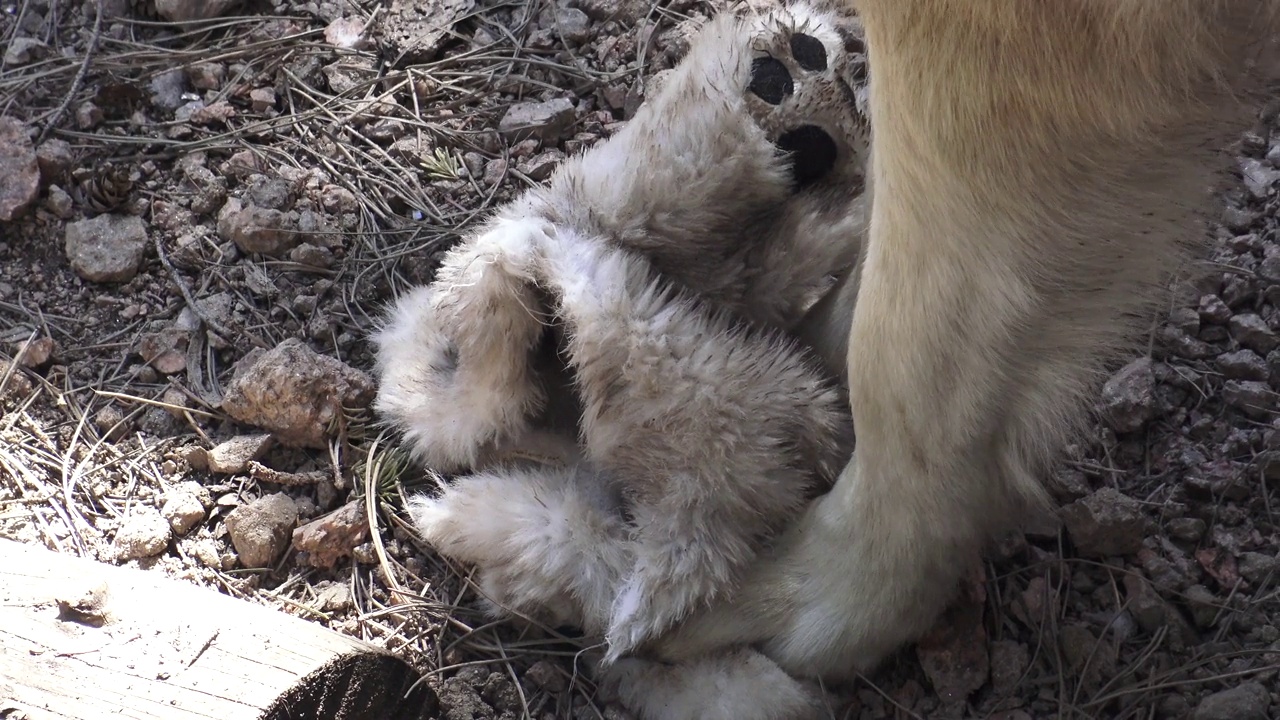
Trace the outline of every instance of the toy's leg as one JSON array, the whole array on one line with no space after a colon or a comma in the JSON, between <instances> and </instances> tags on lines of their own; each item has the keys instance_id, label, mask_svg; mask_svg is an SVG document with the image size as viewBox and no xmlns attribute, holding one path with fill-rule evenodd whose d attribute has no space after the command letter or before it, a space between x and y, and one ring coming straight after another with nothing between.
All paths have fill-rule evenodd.
<instances>
[{"instance_id":1,"label":"toy's leg","mask_svg":"<svg viewBox=\"0 0 1280 720\"><path fill-rule=\"evenodd\" d=\"M568 355L584 402L583 445L588 457L616 478L628 500L636 535L635 564L618 596L608 637L611 660L662 632L700 605L728 592L765 539L780 528L823 481L834 476L850 449L851 425L838 392L795 346L774 335L750 331L669 288L643 259L593 238L561 233L546 242L538 272L566 329Z\"/></svg>"},{"instance_id":2,"label":"toy's leg","mask_svg":"<svg viewBox=\"0 0 1280 720\"><path fill-rule=\"evenodd\" d=\"M414 455L432 469L447 472L473 466L490 450L521 435L545 399L539 380L532 371L534 349L543 337L545 315L528 274L530 251L547 230L546 222L532 219L501 219L488 225L480 234L463 242L447 255L434 282L399 299L385 327L376 334L379 390L375 407L382 416L403 433Z\"/></svg>"},{"instance_id":3,"label":"toy's leg","mask_svg":"<svg viewBox=\"0 0 1280 720\"><path fill-rule=\"evenodd\" d=\"M546 468L497 469L456 479L434 497L421 496L410 500L409 513L421 537L442 555L477 567L479 586L495 615L514 613L550 624L581 626L588 634L603 635L617 586L633 562L628 534L609 484L591 469Z\"/></svg>"}]
</instances>

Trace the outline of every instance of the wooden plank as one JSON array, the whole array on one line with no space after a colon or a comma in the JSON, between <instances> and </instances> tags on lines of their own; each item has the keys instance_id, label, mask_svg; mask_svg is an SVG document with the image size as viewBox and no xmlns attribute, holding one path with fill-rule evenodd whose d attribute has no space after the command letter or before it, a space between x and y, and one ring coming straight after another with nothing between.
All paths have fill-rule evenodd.
<instances>
[{"instance_id":1,"label":"wooden plank","mask_svg":"<svg viewBox=\"0 0 1280 720\"><path fill-rule=\"evenodd\" d=\"M436 717L438 702L424 683L405 696L418 677L408 665L377 648L295 617L154 573L102 564L0 539L0 718L15 710L34 720L87 720L101 716L134 720L299 720L310 717L350 720Z\"/></svg>"}]
</instances>

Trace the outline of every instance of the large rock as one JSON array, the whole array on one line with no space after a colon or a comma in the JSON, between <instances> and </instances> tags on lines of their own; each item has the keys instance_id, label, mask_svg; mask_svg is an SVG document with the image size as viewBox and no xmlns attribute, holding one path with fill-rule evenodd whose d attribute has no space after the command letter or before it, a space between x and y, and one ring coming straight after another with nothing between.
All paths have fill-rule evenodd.
<instances>
[{"instance_id":1,"label":"large rock","mask_svg":"<svg viewBox=\"0 0 1280 720\"><path fill-rule=\"evenodd\" d=\"M270 351L255 350L241 361L224 397L222 409L234 419L272 432L280 442L291 445L318 448L326 447L331 433L336 430L344 408L362 409L370 406L374 393L374 383L367 375L333 358L317 354L298 339L288 339Z\"/></svg>"},{"instance_id":2,"label":"large rock","mask_svg":"<svg viewBox=\"0 0 1280 720\"><path fill-rule=\"evenodd\" d=\"M85 279L94 282L124 282L133 278L137 273L142 261L148 238L146 224L135 216L109 214L67 224L65 236L65 251L71 266L75 272Z\"/></svg>"},{"instance_id":3,"label":"large rock","mask_svg":"<svg viewBox=\"0 0 1280 720\"><path fill-rule=\"evenodd\" d=\"M35 149L24 124L13 118L1 117L0 122L0 222L11 220L35 200L38 194L40 177Z\"/></svg>"}]
</instances>

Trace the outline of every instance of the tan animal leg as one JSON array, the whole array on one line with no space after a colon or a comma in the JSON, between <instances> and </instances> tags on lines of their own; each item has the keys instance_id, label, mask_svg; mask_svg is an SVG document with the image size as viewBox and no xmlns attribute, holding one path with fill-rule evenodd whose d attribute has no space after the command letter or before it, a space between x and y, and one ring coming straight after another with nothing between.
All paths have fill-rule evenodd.
<instances>
[{"instance_id":1,"label":"tan animal leg","mask_svg":"<svg viewBox=\"0 0 1280 720\"><path fill-rule=\"evenodd\" d=\"M1041 498L1040 478L1082 415L1106 363L1122 349L1204 230L1196 221L1234 135L1244 128L1272 56L1278 3L1273 0L859 0L870 55L873 140L871 221L849 341L848 374L858 440L857 452L831 493L815 503L740 592L732 607L707 613L665 644L673 655L720 643L762 640L765 651L791 673L835 676L866 668L925 629L947 603L964 567L993 529L1013 524L1018 506ZM845 332L838 317L829 333Z\"/></svg>"}]
</instances>

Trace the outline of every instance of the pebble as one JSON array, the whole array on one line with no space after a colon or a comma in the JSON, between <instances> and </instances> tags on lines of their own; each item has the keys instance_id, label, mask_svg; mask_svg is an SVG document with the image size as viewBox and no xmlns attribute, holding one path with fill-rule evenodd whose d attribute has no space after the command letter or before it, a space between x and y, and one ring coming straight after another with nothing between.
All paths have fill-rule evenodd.
<instances>
[{"instance_id":1,"label":"pebble","mask_svg":"<svg viewBox=\"0 0 1280 720\"><path fill-rule=\"evenodd\" d=\"M554 7L554 28L565 41L578 44L585 42L592 37L592 22L586 13L576 8L560 7Z\"/></svg>"},{"instance_id":2,"label":"pebble","mask_svg":"<svg viewBox=\"0 0 1280 720\"><path fill-rule=\"evenodd\" d=\"M319 568L332 568L340 560L351 555L353 549L369 539L369 526L362 501L356 501L347 504L335 511L293 530L292 541L294 549L307 553L307 564Z\"/></svg>"},{"instance_id":3,"label":"pebble","mask_svg":"<svg viewBox=\"0 0 1280 720\"><path fill-rule=\"evenodd\" d=\"M498 185L506 175L508 170L509 165L507 160L502 158L497 158L489 161L485 166L483 174L483 181L485 185L492 186Z\"/></svg>"},{"instance_id":4,"label":"pebble","mask_svg":"<svg viewBox=\"0 0 1280 720\"><path fill-rule=\"evenodd\" d=\"M1280 345L1280 340L1262 317L1253 313L1242 313L1232 317L1228 323L1231 335L1238 343L1255 351L1264 356Z\"/></svg>"},{"instance_id":5,"label":"pebble","mask_svg":"<svg viewBox=\"0 0 1280 720\"><path fill-rule=\"evenodd\" d=\"M1252 195L1259 199L1266 199L1275 183L1280 179L1280 171L1272 167L1267 163L1253 158L1244 158L1239 161L1245 185Z\"/></svg>"},{"instance_id":6,"label":"pebble","mask_svg":"<svg viewBox=\"0 0 1280 720\"><path fill-rule=\"evenodd\" d=\"M1139 503L1133 499L1112 488L1103 488L1082 499L1062 508L1062 517L1068 533L1077 550L1086 557L1097 557L1134 554L1141 549L1145 533L1145 524Z\"/></svg>"},{"instance_id":7,"label":"pebble","mask_svg":"<svg viewBox=\"0 0 1280 720\"><path fill-rule=\"evenodd\" d=\"M1244 552L1237 558L1237 568L1240 575L1250 582L1256 584L1263 582L1274 573L1277 567L1277 559L1275 555L1255 552Z\"/></svg>"},{"instance_id":8,"label":"pebble","mask_svg":"<svg viewBox=\"0 0 1280 720\"><path fill-rule=\"evenodd\" d=\"M0 117L0 176L5 180L0 185L0 222L12 220L36 199L39 189L40 175L36 151L24 124L15 118Z\"/></svg>"},{"instance_id":9,"label":"pebble","mask_svg":"<svg viewBox=\"0 0 1280 720\"><path fill-rule=\"evenodd\" d=\"M274 438L268 433L238 436L219 444L207 452L207 466L209 471L222 474L234 474L246 472L249 462L260 459L275 443Z\"/></svg>"},{"instance_id":10,"label":"pebble","mask_svg":"<svg viewBox=\"0 0 1280 720\"><path fill-rule=\"evenodd\" d=\"M249 94L251 107L254 112L263 113L275 108L276 102L276 95L274 89L269 87L252 89Z\"/></svg>"},{"instance_id":11,"label":"pebble","mask_svg":"<svg viewBox=\"0 0 1280 720\"><path fill-rule=\"evenodd\" d=\"M354 212L359 208L357 197L349 190L339 185L330 184L323 187L320 192L320 202L323 208L328 212L336 214Z\"/></svg>"},{"instance_id":12,"label":"pebble","mask_svg":"<svg viewBox=\"0 0 1280 720\"><path fill-rule=\"evenodd\" d=\"M334 358L316 353L299 340L292 338L265 352L258 350L246 355L237 366L235 375L227 387L222 406L223 411L238 421L265 429L287 445L320 448L327 447L330 429L342 415L344 407L358 409L368 407L373 398L374 384L367 374L354 369Z\"/></svg>"},{"instance_id":13,"label":"pebble","mask_svg":"<svg viewBox=\"0 0 1280 720\"><path fill-rule=\"evenodd\" d=\"M186 22L211 19L225 14L241 0L155 0L155 8L158 15L162 18L172 22Z\"/></svg>"},{"instance_id":14,"label":"pebble","mask_svg":"<svg viewBox=\"0 0 1280 720\"><path fill-rule=\"evenodd\" d=\"M1151 358L1138 358L1124 367L1105 383L1102 392L1101 406L1104 417L1117 432L1132 432L1138 430L1153 416L1155 408L1155 380Z\"/></svg>"},{"instance_id":15,"label":"pebble","mask_svg":"<svg viewBox=\"0 0 1280 720\"><path fill-rule=\"evenodd\" d=\"M123 561L154 556L166 550L171 537L170 523L152 508L139 507L124 520L114 538L114 545L119 559Z\"/></svg>"},{"instance_id":16,"label":"pebble","mask_svg":"<svg viewBox=\"0 0 1280 720\"><path fill-rule=\"evenodd\" d=\"M1206 523L1202 519L1185 517L1171 519L1168 523L1169 534L1175 539L1187 542L1198 542L1203 536L1206 529Z\"/></svg>"},{"instance_id":17,"label":"pebble","mask_svg":"<svg viewBox=\"0 0 1280 720\"><path fill-rule=\"evenodd\" d=\"M1268 418L1272 413L1275 403L1275 396L1267 383L1256 381L1233 381L1224 382L1223 391L1223 399L1229 405L1237 408L1249 416L1262 419Z\"/></svg>"},{"instance_id":18,"label":"pebble","mask_svg":"<svg viewBox=\"0 0 1280 720\"><path fill-rule=\"evenodd\" d=\"M297 521L297 509L292 499L284 493L275 493L239 506L228 515L225 522L228 533L242 564L248 568L259 568L271 566L288 545L290 535Z\"/></svg>"},{"instance_id":19,"label":"pebble","mask_svg":"<svg viewBox=\"0 0 1280 720\"><path fill-rule=\"evenodd\" d=\"M549 178L564 159L564 153L558 150L550 150L539 154L520 164L518 169L532 180L541 182Z\"/></svg>"},{"instance_id":20,"label":"pebble","mask_svg":"<svg viewBox=\"0 0 1280 720\"><path fill-rule=\"evenodd\" d=\"M88 130L94 128L103 121L104 117L103 112L99 106L92 102L87 101L77 106L74 115L77 128L81 130Z\"/></svg>"},{"instance_id":21,"label":"pebble","mask_svg":"<svg viewBox=\"0 0 1280 720\"><path fill-rule=\"evenodd\" d=\"M60 219L67 220L74 214L74 205L73 200L69 194L58 185L53 184L48 187L46 201L46 205L51 212Z\"/></svg>"},{"instance_id":22,"label":"pebble","mask_svg":"<svg viewBox=\"0 0 1280 720\"><path fill-rule=\"evenodd\" d=\"M221 238L232 242L244 253L258 253L270 256L279 256L289 251L300 242L299 234L288 230L288 215L282 211L250 204L246 205L239 199L233 198L227 200L218 215L217 230Z\"/></svg>"},{"instance_id":23,"label":"pebble","mask_svg":"<svg viewBox=\"0 0 1280 720\"><path fill-rule=\"evenodd\" d=\"M1192 720L1267 720L1270 703L1270 694L1264 685L1254 682L1243 682L1235 687L1211 694L1200 701L1192 715Z\"/></svg>"},{"instance_id":24,"label":"pebble","mask_svg":"<svg viewBox=\"0 0 1280 720\"><path fill-rule=\"evenodd\" d=\"M191 65L186 68L186 76L192 87L198 90L216 90L220 88L225 80L226 70L225 66L218 63L202 62Z\"/></svg>"},{"instance_id":25,"label":"pebble","mask_svg":"<svg viewBox=\"0 0 1280 720\"><path fill-rule=\"evenodd\" d=\"M25 37L16 37L11 39L3 57L5 65L15 67L24 65L43 56L48 48L45 43L33 38Z\"/></svg>"},{"instance_id":26,"label":"pebble","mask_svg":"<svg viewBox=\"0 0 1280 720\"><path fill-rule=\"evenodd\" d=\"M184 481L165 493L165 501L160 511L174 533L184 535L205 518L206 507L212 505L212 500L207 490L194 481Z\"/></svg>"},{"instance_id":27,"label":"pebble","mask_svg":"<svg viewBox=\"0 0 1280 720\"><path fill-rule=\"evenodd\" d=\"M45 182L54 182L62 179L73 163L73 157L70 144L65 141L57 139L50 139L41 144L36 150L36 157L41 179Z\"/></svg>"},{"instance_id":28,"label":"pebble","mask_svg":"<svg viewBox=\"0 0 1280 720\"><path fill-rule=\"evenodd\" d=\"M1265 359L1254 351L1246 349L1224 353L1217 358L1218 367L1227 379L1241 380L1266 381L1270 376L1270 369Z\"/></svg>"},{"instance_id":29,"label":"pebble","mask_svg":"<svg viewBox=\"0 0 1280 720\"><path fill-rule=\"evenodd\" d=\"M141 265L148 238L146 225L140 218L129 215L106 214L67 224L65 231L65 251L72 269L83 278L92 282L126 282L136 275Z\"/></svg>"},{"instance_id":30,"label":"pebble","mask_svg":"<svg viewBox=\"0 0 1280 720\"><path fill-rule=\"evenodd\" d=\"M510 142L517 142L534 136L544 142L554 141L561 138L575 117L575 109L573 104L568 98L557 98L543 102L520 103L511 106L499 122L499 132Z\"/></svg>"}]
</instances>

